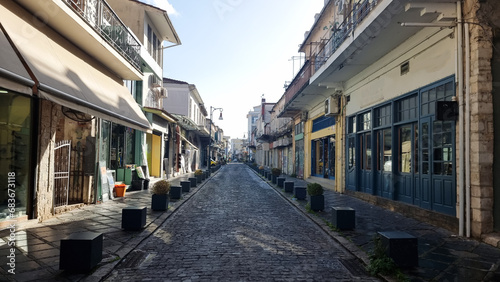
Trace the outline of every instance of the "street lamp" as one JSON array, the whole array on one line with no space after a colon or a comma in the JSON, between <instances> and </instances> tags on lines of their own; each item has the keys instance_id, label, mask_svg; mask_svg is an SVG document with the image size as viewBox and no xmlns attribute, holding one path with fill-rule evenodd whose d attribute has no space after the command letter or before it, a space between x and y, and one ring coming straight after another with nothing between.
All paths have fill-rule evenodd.
<instances>
[{"instance_id":1,"label":"street lamp","mask_svg":"<svg viewBox=\"0 0 500 282\"><path fill-rule=\"evenodd\" d=\"M211 105L210 108L210 119L209 138L208 153L208 157L207 166L209 171L211 171L211 145L212 141L211 137L213 112L216 110L219 110L220 112L219 120L223 120L222 114L223 108L213 108Z\"/></svg>"}]
</instances>

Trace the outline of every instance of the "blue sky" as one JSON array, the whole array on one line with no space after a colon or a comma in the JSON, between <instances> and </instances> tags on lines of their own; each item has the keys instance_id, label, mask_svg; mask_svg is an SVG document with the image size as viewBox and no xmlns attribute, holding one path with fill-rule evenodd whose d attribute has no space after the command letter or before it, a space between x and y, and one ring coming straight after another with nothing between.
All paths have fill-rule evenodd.
<instances>
[{"instance_id":1,"label":"blue sky","mask_svg":"<svg viewBox=\"0 0 500 282\"><path fill-rule=\"evenodd\" d=\"M214 111L214 122L224 130L224 134L233 138L242 138L247 131L247 113L255 106L259 105L263 93L267 102L277 102L284 92L284 82L292 80L294 68L291 60L292 56L298 56L298 49L304 38L304 33L312 27L315 14L320 12L325 0L201 0L197 1L181 0L141 0L166 10L183 45L170 48L164 50L164 77L185 81L196 86L208 110L210 106L223 108L223 122L217 119L219 113ZM295 64L295 71L298 71L298 60Z\"/></svg>"}]
</instances>

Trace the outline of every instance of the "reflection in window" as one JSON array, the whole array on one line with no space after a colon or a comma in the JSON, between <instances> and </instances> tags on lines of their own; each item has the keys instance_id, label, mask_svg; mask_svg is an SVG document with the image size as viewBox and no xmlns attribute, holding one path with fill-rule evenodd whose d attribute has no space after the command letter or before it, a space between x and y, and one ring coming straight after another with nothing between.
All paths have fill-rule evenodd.
<instances>
[{"instance_id":1,"label":"reflection in window","mask_svg":"<svg viewBox=\"0 0 500 282\"><path fill-rule=\"evenodd\" d=\"M355 167L355 138L353 137L349 137L348 144L348 168L351 169L354 167Z\"/></svg>"},{"instance_id":2,"label":"reflection in window","mask_svg":"<svg viewBox=\"0 0 500 282\"><path fill-rule=\"evenodd\" d=\"M383 131L383 171L390 172L392 169L392 140L391 131L392 130L388 129Z\"/></svg>"},{"instance_id":3,"label":"reflection in window","mask_svg":"<svg viewBox=\"0 0 500 282\"><path fill-rule=\"evenodd\" d=\"M411 125L407 125L400 128L399 131L399 168L400 172L407 173L411 173L411 138L412 140L411 131Z\"/></svg>"},{"instance_id":4,"label":"reflection in window","mask_svg":"<svg viewBox=\"0 0 500 282\"><path fill-rule=\"evenodd\" d=\"M453 149L452 130L453 126L451 121L433 121L433 133L432 137L434 150L433 151L433 174L442 175L452 175L453 171Z\"/></svg>"},{"instance_id":5,"label":"reflection in window","mask_svg":"<svg viewBox=\"0 0 500 282\"><path fill-rule=\"evenodd\" d=\"M375 109L375 127L390 125L391 123L391 104Z\"/></svg>"},{"instance_id":6,"label":"reflection in window","mask_svg":"<svg viewBox=\"0 0 500 282\"><path fill-rule=\"evenodd\" d=\"M366 170L371 170L372 153L371 146L371 135L372 134L369 133L365 134L365 147L364 154L365 154L364 158L365 164L364 166Z\"/></svg>"},{"instance_id":7,"label":"reflection in window","mask_svg":"<svg viewBox=\"0 0 500 282\"><path fill-rule=\"evenodd\" d=\"M362 130L367 130L371 129L371 112L368 112L361 115L361 122Z\"/></svg>"}]
</instances>

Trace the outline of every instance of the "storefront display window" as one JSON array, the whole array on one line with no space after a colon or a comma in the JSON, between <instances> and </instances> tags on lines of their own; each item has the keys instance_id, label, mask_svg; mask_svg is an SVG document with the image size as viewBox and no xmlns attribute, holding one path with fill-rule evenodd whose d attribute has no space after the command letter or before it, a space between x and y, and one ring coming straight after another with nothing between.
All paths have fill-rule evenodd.
<instances>
[{"instance_id":1,"label":"storefront display window","mask_svg":"<svg viewBox=\"0 0 500 282\"><path fill-rule=\"evenodd\" d=\"M28 203L30 187L31 173L30 167L31 149L31 125L32 121L31 112L31 99L23 95L19 94L0 88L0 96L2 100L0 104L0 182L5 188L0 190L0 221L15 217L19 217L27 214ZM9 209L9 204L15 207L13 210Z\"/></svg>"}]
</instances>

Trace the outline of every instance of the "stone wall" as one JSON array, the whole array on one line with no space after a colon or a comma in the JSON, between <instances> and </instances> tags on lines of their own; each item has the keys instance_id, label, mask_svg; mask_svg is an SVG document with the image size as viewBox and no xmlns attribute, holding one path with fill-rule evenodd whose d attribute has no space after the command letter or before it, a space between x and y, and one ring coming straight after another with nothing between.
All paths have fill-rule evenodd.
<instances>
[{"instance_id":1,"label":"stone wall","mask_svg":"<svg viewBox=\"0 0 500 282\"><path fill-rule=\"evenodd\" d=\"M490 11L499 11L498 1L490 0L480 4L478 0L470 0L464 2L464 19L469 25L469 29L464 31L470 34L470 82L469 86L470 96L470 152L471 196L470 200L471 206L471 236L479 237L483 234L493 232L493 163L494 141L493 118L493 106L491 64L493 54L491 20L495 15Z\"/></svg>"},{"instance_id":2,"label":"stone wall","mask_svg":"<svg viewBox=\"0 0 500 282\"><path fill-rule=\"evenodd\" d=\"M54 165L54 150L57 127L61 112L60 111L60 106L46 100L40 100L39 140L38 153L38 165L36 173L37 177L36 187L35 214L36 217L40 222L52 216L54 179L53 181Z\"/></svg>"}]
</instances>

